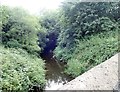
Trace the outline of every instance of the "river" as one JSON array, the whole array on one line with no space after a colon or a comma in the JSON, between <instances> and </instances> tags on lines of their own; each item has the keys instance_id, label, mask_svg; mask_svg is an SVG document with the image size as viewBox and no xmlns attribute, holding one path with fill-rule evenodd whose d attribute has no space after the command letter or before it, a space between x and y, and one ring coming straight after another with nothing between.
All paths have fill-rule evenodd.
<instances>
[{"instance_id":1,"label":"river","mask_svg":"<svg viewBox=\"0 0 120 92\"><path fill-rule=\"evenodd\" d=\"M43 54L42 57L45 61L46 65L46 78L47 82L46 83L45 90L56 90L61 87L61 86L65 84L71 80L74 79L64 73L65 64L56 60L53 58L53 54L51 53L45 53L47 54Z\"/></svg>"}]
</instances>

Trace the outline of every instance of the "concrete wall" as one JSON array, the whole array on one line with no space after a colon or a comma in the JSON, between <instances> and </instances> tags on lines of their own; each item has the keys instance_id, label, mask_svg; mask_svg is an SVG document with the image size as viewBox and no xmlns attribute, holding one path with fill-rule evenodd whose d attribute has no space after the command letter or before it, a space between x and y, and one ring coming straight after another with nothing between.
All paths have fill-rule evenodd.
<instances>
[{"instance_id":1,"label":"concrete wall","mask_svg":"<svg viewBox=\"0 0 120 92\"><path fill-rule=\"evenodd\" d=\"M118 81L118 56L120 56L120 53L115 55L114 56L102 63L86 72L73 80L64 85L60 88L59 87L58 91L65 90L113 90L113 89L117 83Z\"/></svg>"}]
</instances>

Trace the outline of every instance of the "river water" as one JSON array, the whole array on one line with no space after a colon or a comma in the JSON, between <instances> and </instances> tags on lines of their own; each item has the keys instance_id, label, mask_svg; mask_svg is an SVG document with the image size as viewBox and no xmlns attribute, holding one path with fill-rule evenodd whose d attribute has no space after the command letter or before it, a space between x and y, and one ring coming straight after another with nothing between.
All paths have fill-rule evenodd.
<instances>
[{"instance_id":1,"label":"river water","mask_svg":"<svg viewBox=\"0 0 120 92\"><path fill-rule=\"evenodd\" d=\"M46 70L47 70L46 74L46 78L47 82L46 83L45 90L56 90L68 82L73 79L74 78L72 78L69 76L63 73L64 72L65 64L61 62L59 62L53 58L53 54L51 53L46 53L48 54L43 54L42 57L45 61L46 63Z\"/></svg>"}]
</instances>

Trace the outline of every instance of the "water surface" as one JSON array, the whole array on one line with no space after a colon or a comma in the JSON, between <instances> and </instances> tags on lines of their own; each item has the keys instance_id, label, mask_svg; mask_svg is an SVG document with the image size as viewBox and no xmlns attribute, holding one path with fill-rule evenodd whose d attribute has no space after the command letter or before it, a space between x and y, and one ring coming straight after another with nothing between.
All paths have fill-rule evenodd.
<instances>
[{"instance_id":1,"label":"water surface","mask_svg":"<svg viewBox=\"0 0 120 92\"><path fill-rule=\"evenodd\" d=\"M51 53L45 53L47 54L43 54L42 57L45 61L46 63L46 70L47 70L46 74L46 78L47 82L46 83L45 90L56 90L61 87L61 86L65 84L71 80L73 79L69 76L63 73L64 72L65 64L61 62L59 62L53 58L53 54Z\"/></svg>"}]
</instances>

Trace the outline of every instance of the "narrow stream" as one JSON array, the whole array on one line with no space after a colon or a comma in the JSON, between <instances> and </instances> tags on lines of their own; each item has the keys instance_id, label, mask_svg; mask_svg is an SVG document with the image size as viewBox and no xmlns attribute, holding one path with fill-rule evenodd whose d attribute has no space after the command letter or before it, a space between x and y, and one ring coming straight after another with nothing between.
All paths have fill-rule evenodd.
<instances>
[{"instance_id":1,"label":"narrow stream","mask_svg":"<svg viewBox=\"0 0 120 92\"><path fill-rule=\"evenodd\" d=\"M61 87L61 86L65 84L71 80L73 79L69 76L63 73L64 71L64 67L65 67L64 63L59 62L57 61L53 58L53 54L51 53L45 53L47 54L43 54L42 57L45 61L46 63L46 70L47 70L46 74L46 78L47 82L46 83L45 90L56 90Z\"/></svg>"}]
</instances>

